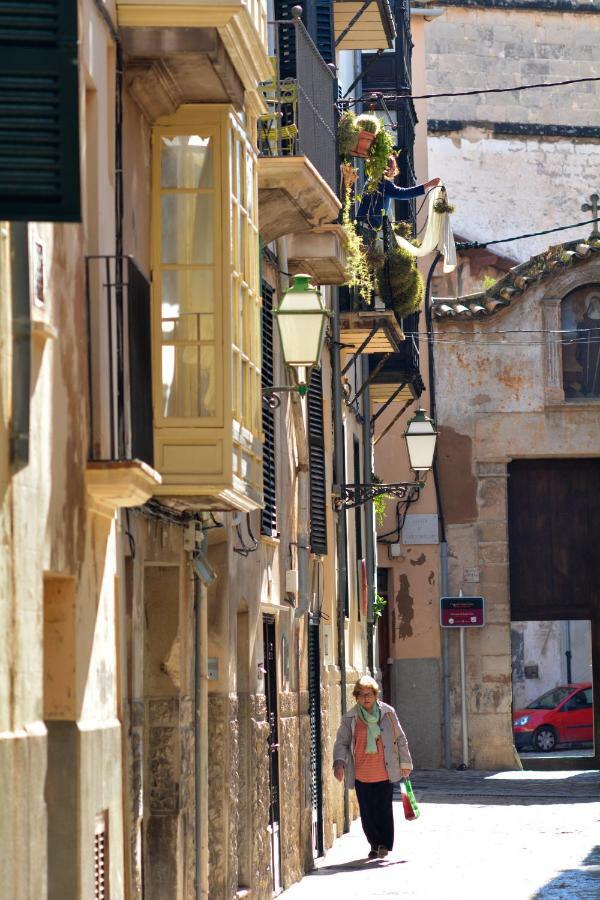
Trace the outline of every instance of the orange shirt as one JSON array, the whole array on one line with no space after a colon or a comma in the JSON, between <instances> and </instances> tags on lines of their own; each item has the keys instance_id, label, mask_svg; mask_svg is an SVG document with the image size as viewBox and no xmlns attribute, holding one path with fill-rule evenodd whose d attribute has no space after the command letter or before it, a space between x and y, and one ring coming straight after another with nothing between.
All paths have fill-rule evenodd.
<instances>
[{"instance_id":1,"label":"orange shirt","mask_svg":"<svg viewBox=\"0 0 600 900\"><path fill-rule=\"evenodd\" d=\"M356 716L354 751L355 763L355 777L362 782L373 782L388 781L389 779L385 764L383 744L380 736L377 740L377 753L366 754L367 727L360 717Z\"/></svg>"}]
</instances>

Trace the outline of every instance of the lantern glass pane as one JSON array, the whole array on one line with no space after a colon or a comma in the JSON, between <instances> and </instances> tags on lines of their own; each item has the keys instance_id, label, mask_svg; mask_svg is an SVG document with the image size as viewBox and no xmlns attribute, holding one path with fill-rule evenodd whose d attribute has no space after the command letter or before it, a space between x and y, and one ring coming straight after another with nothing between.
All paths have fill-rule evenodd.
<instances>
[{"instance_id":1,"label":"lantern glass pane","mask_svg":"<svg viewBox=\"0 0 600 900\"><path fill-rule=\"evenodd\" d=\"M277 319L285 364L292 366L311 366L319 362L324 331L324 321L326 313L319 296L315 291L289 291L284 296L278 310Z\"/></svg>"},{"instance_id":2,"label":"lantern glass pane","mask_svg":"<svg viewBox=\"0 0 600 900\"><path fill-rule=\"evenodd\" d=\"M413 433L408 432L405 436L411 469L414 471L426 471L432 468L437 436L430 426L427 430L420 428L417 432ZM424 424L428 423L419 423L419 425Z\"/></svg>"}]
</instances>

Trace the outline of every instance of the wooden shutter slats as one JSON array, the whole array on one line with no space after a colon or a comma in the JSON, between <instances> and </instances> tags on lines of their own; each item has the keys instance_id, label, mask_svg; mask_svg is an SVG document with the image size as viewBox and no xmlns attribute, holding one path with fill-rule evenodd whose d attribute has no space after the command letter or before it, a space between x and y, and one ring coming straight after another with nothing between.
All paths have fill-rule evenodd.
<instances>
[{"instance_id":1,"label":"wooden shutter slats","mask_svg":"<svg viewBox=\"0 0 600 900\"><path fill-rule=\"evenodd\" d=\"M274 412L263 404L262 423L264 436L263 451L263 484L264 506L261 515L261 533L274 537L277 536L276 456L276 441ZM263 388L273 386L274 372L273 343L274 324L272 312L273 308L273 289L264 281L262 287L263 306L262 311L262 358L261 381Z\"/></svg>"},{"instance_id":2,"label":"wooden shutter slats","mask_svg":"<svg viewBox=\"0 0 600 900\"><path fill-rule=\"evenodd\" d=\"M44 2L11 2L0 0L0 220L80 221L80 205L77 37L77 0L48 0Z\"/></svg>"},{"instance_id":3,"label":"wooden shutter slats","mask_svg":"<svg viewBox=\"0 0 600 900\"><path fill-rule=\"evenodd\" d=\"M308 426L310 477L310 513L311 519L310 540L312 553L324 556L327 552L327 504L323 406L322 373L320 369L313 369L308 394Z\"/></svg>"}]
</instances>

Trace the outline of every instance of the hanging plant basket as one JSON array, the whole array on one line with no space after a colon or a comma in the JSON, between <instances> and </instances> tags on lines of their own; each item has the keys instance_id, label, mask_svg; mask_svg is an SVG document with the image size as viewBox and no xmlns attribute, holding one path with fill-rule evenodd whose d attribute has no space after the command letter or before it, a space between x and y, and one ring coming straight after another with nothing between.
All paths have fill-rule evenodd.
<instances>
[{"instance_id":1,"label":"hanging plant basket","mask_svg":"<svg viewBox=\"0 0 600 900\"><path fill-rule=\"evenodd\" d=\"M366 159L369 155L369 151L374 141L376 136L374 133L367 131L359 131L358 138L356 143L349 153L353 156Z\"/></svg>"}]
</instances>

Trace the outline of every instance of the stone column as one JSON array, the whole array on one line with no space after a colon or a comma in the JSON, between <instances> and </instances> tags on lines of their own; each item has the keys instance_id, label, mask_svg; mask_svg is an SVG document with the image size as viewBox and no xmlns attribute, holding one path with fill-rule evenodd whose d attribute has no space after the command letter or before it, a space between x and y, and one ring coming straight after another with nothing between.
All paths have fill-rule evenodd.
<instances>
[{"instance_id":1,"label":"stone column","mask_svg":"<svg viewBox=\"0 0 600 900\"><path fill-rule=\"evenodd\" d=\"M563 387L562 364L562 346L559 340L560 336L557 332L561 329L561 298L546 298L541 301L543 327L545 334L544 359L544 371L545 399L548 404L563 402L565 398Z\"/></svg>"},{"instance_id":2,"label":"stone column","mask_svg":"<svg viewBox=\"0 0 600 900\"><path fill-rule=\"evenodd\" d=\"M470 754L472 765L477 768L490 768L513 767L517 764L513 745L511 715L512 688L511 665L509 578L507 514L507 462L503 461L476 463L478 519L477 527L479 588L486 602L486 623L483 628L469 630L467 637L467 682Z\"/></svg>"}]
</instances>

